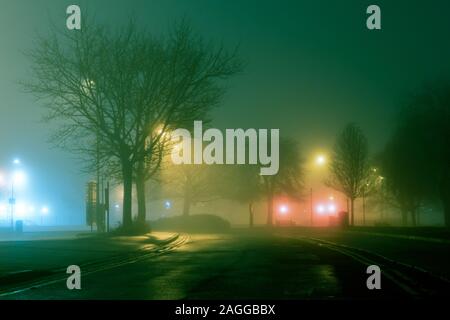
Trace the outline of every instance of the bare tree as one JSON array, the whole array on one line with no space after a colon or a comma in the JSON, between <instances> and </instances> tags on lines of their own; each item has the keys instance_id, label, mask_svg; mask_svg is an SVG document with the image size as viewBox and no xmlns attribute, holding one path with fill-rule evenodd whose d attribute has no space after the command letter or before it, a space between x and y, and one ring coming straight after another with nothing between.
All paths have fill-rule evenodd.
<instances>
[{"instance_id":1,"label":"bare tree","mask_svg":"<svg viewBox=\"0 0 450 320\"><path fill-rule=\"evenodd\" d=\"M356 125L352 123L347 125L337 138L334 148L330 165L330 176L326 183L330 187L345 194L350 201L350 224L354 226L354 203L356 198L361 197L367 182L366 181L368 174L369 164L368 151L368 142L361 129Z\"/></svg>"},{"instance_id":2,"label":"bare tree","mask_svg":"<svg viewBox=\"0 0 450 320\"><path fill-rule=\"evenodd\" d=\"M163 87L163 99L156 99L149 102L139 120L139 127L146 129L138 142L138 159L136 169L136 186L138 198L138 220L144 223L146 212L145 207L146 183L158 170L165 153L172 147L169 141L170 131L179 127L191 128L195 120L201 120L207 123L209 111L220 102L225 90L218 82L236 74L241 70L242 65L235 51L229 52L220 46L216 47L210 44L205 44L200 37L195 35L186 21L176 24L169 34L165 49L166 63L168 67L164 75L164 80L169 84Z\"/></svg>"},{"instance_id":3,"label":"bare tree","mask_svg":"<svg viewBox=\"0 0 450 320\"><path fill-rule=\"evenodd\" d=\"M402 217L402 223L405 227L408 223L408 215L410 216L412 225L416 226L417 214L425 199L427 190L430 186L428 175L426 169L426 158L425 153L421 152L420 141L416 134L402 128L393 135L387 145L382 156L381 170L386 178L385 181L388 193L388 198L384 199L392 206L400 210Z\"/></svg>"},{"instance_id":4,"label":"bare tree","mask_svg":"<svg viewBox=\"0 0 450 320\"><path fill-rule=\"evenodd\" d=\"M411 160L422 163L420 169L413 173L413 178L424 183L427 187L423 190L427 198L432 199L436 197L440 199L443 209L445 226L450 229L450 79L439 79L433 82L428 83L411 98L402 113L399 120L399 126L407 135L403 141L405 144L414 148L416 152Z\"/></svg>"},{"instance_id":5,"label":"bare tree","mask_svg":"<svg viewBox=\"0 0 450 320\"><path fill-rule=\"evenodd\" d=\"M427 200L435 201L436 198L441 200L444 210L444 219L446 226L450 227L450 137L450 81L440 81L429 84L407 99L397 118L397 125L383 153L383 170L386 177L386 184L394 204L401 212L404 226L408 223L408 215L414 227L417 223L419 210L423 207Z\"/></svg>"},{"instance_id":6,"label":"bare tree","mask_svg":"<svg viewBox=\"0 0 450 320\"><path fill-rule=\"evenodd\" d=\"M80 31L66 31L61 34L54 32L49 38L41 38L36 47L29 55L33 63L33 71L36 81L26 84L27 89L46 103L47 111L46 120L59 123L59 129L53 137L59 146L65 146L91 160L95 157L96 166L101 165L108 172L118 173L124 186L123 203L123 224L126 228L132 224L132 195L133 177L143 177L144 181L157 171L160 155L163 150L161 139L166 129L203 117L218 101L224 91L214 80L223 79L237 72L241 66L234 53L228 54L222 48L214 49L192 35L191 29L184 23L177 25L166 38L162 37L157 38L137 30L134 23L118 31L109 30L86 22ZM145 220L145 207L139 211L140 221ZM156 127L164 128L159 134L153 134ZM138 192L140 198L145 197L145 190ZM139 183L140 189L146 184Z\"/></svg>"},{"instance_id":7,"label":"bare tree","mask_svg":"<svg viewBox=\"0 0 450 320\"><path fill-rule=\"evenodd\" d=\"M136 83L135 75L133 71L145 54L144 50L132 50L137 39L132 37L129 32L122 32L113 37L109 36L103 28L87 26L79 32L54 33L47 39L41 38L37 46L30 54L33 64L32 66L36 81L27 84L27 88L46 103L47 111L46 120L57 121L60 126L54 137L60 145L68 146L72 150L90 155L97 154L99 141L103 161L107 161L113 156L120 165L120 170L124 185L123 222L125 226L131 225L131 196L133 161L134 156L132 148L135 132L135 115L130 108L135 104L133 100L137 96L130 94Z\"/></svg>"},{"instance_id":8,"label":"bare tree","mask_svg":"<svg viewBox=\"0 0 450 320\"><path fill-rule=\"evenodd\" d=\"M253 227L254 223L254 204L264 196L263 193L259 166L253 165L238 165L240 166L231 167L225 175L227 183L225 183L222 191L226 199L227 198L242 203L246 204L248 208L249 222L250 227Z\"/></svg>"},{"instance_id":9,"label":"bare tree","mask_svg":"<svg viewBox=\"0 0 450 320\"><path fill-rule=\"evenodd\" d=\"M268 175L264 176L260 175L259 166L251 165L247 165L237 169L235 178L230 186L234 191L230 193L232 199L240 201L248 201L249 205L249 213L252 217L253 209L253 202L263 197L267 202L267 225L272 227L274 220L274 201L276 195L284 195L294 199L302 199L303 179L303 173L302 160L297 143L293 139L284 138L280 140L279 152L280 156L279 170L276 175Z\"/></svg>"},{"instance_id":10,"label":"bare tree","mask_svg":"<svg viewBox=\"0 0 450 320\"><path fill-rule=\"evenodd\" d=\"M222 169L223 167L219 165L201 165L189 164L175 165L171 163L167 163L161 170L161 176L163 187L163 192L166 197L172 197L182 199L183 203L182 216L189 216L192 207L199 203L204 203L218 200L222 198L220 186L223 182L222 178L223 174Z\"/></svg>"}]
</instances>

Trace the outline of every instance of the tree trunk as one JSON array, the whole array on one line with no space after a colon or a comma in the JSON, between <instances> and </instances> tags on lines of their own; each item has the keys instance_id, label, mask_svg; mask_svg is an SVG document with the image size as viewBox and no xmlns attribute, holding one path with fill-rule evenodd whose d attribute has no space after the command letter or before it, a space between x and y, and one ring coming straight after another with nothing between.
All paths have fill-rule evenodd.
<instances>
[{"instance_id":1,"label":"tree trunk","mask_svg":"<svg viewBox=\"0 0 450 320\"><path fill-rule=\"evenodd\" d=\"M441 200L443 201L444 219L446 220L444 220L446 228L450 228L450 197L449 197L446 199Z\"/></svg>"},{"instance_id":2,"label":"tree trunk","mask_svg":"<svg viewBox=\"0 0 450 320\"><path fill-rule=\"evenodd\" d=\"M273 194L271 191L270 194L268 196L267 219L267 225L269 226L273 226Z\"/></svg>"},{"instance_id":3,"label":"tree trunk","mask_svg":"<svg viewBox=\"0 0 450 320\"><path fill-rule=\"evenodd\" d=\"M405 227L408 225L408 214L407 210L403 209L401 209L402 221L402 226Z\"/></svg>"},{"instance_id":4,"label":"tree trunk","mask_svg":"<svg viewBox=\"0 0 450 320\"><path fill-rule=\"evenodd\" d=\"M365 193L363 195L363 209L362 207L363 211L363 223L362 221L363 226L365 226L366 218L366 208Z\"/></svg>"},{"instance_id":5,"label":"tree trunk","mask_svg":"<svg viewBox=\"0 0 450 320\"><path fill-rule=\"evenodd\" d=\"M249 214L249 224L250 228L253 227L254 223L254 217L253 206L253 202L250 202L248 206Z\"/></svg>"},{"instance_id":6,"label":"tree trunk","mask_svg":"<svg viewBox=\"0 0 450 320\"><path fill-rule=\"evenodd\" d=\"M185 174L184 196L183 209L183 216L187 217L190 213L190 209L192 204L192 192L191 188L192 178L192 172L188 170Z\"/></svg>"},{"instance_id":7,"label":"tree trunk","mask_svg":"<svg viewBox=\"0 0 450 320\"><path fill-rule=\"evenodd\" d=\"M138 210L138 214L137 219L138 223L144 225L146 220L146 184L145 179L142 172L138 172L136 178L136 190L137 198Z\"/></svg>"},{"instance_id":8,"label":"tree trunk","mask_svg":"<svg viewBox=\"0 0 450 320\"><path fill-rule=\"evenodd\" d=\"M350 204L350 200L347 196L346 200L347 212L347 225L350 226L351 224L351 215Z\"/></svg>"},{"instance_id":9,"label":"tree trunk","mask_svg":"<svg viewBox=\"0 0 450 320\"><path fill-rule=\"evenodd\" d=\"M183 216L187 217L190 214L191 200L189 195L187 195L184 197L183 208Z\"/></svg>"},{"instance_id":10,"label":"tree trunk","mask_svg":"<svg viewBox=\"0 0 450 320\"><path fill-rule=\"evenodd\" d=\"M355 200L354 198L350 198L351 211L351 215L350 219L351 219L350 225L353 226L354 226L354 204Z\"/></svg>"},{"instance_id":11,"label":"tree trunk","mask_svg":"<svg viewBox=\"0 0 450 320\"><path fill-rule=\"evenodd\" d=\"M449 178L443 177L440 186L440 197L442 202L444 214L444 220L445 226L446 228L450 228L450 183Z\"/></svg>"},{"instance_id":12,"label":"tree trunk","mask_svg":"<svg viewBox=\"0 0 450 320\"><path fill-rule=\"evenodd\" d=\"M123 227L126 228L130 227L132 224L132 195L133 175L132 164L128 161L123 161L122 164L123 188L124 188L123 193Z\"/></svg>"},{"instance_id":13,"label":"tree trunk","mask_svg":"<svg viewBox=\"0 0 450 320\"><path fill-rule=\"evenodd\" d=\"M412 210L410 210L412 225L414 227L416 227L417 223L416 222L416 213L414 209Z\"/></svg>"}]
</instances>

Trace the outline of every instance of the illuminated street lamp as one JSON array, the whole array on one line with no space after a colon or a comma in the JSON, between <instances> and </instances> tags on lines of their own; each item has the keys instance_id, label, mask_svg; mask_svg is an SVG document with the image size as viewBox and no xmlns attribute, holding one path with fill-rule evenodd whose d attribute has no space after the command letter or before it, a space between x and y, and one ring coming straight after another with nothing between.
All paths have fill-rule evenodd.
<instances>
[{"instance_id":1,"label":"illuminated street lamp","mask_svg":"<svg viewBox=\"0 0 450 320\"><path fill-rule=\"evenodd\" d=\"M43 206L41 209L41 225L43 225L43 220L44 216L46 216L49 212L49 208L47 206Z\"/></svg>"},{"instance_id":2,"label":"illuminated street lamp","mask_svg":"<svg viewBox=\"0 0 450 320\"><path fill-rule=\"evenodd\" d=\"M320 204L319 204L316 209L318 213L319 214L323 214L325 211L326 210L324 205Z\"/></svg>"},{"instance_id":3,"label":"illuminated street lamp","mask_svg":"<svg viewBox=\"0 0 450 320\"><path fill-rule=\"evenodd\" d=\"M288 209L287 205L281 205L279 208L279 210L280 214L284 215L288 213Z\"/></svg>"},{"instance_id":4,"label":"illuminated street lamp","mask_svg":"<svg viewBox=\"0 0 450 320\"><path fill-rule=\"evenodd\" d=\"M316 157L316 160L315 161L318 166L323 166L326 162L326 157L324 155L320 154Z\"/></svg>"},{"instance_id":5,"label":"illuminated street lamp","mask_svg":"<svg viewBox=\"0 0 450 320\"><path fill-rule=\"evenodd\" d=\"M322 167L327 163L327 159L325 155L321 153L322 154L317 154L314 161L316 166L318 167ZM310 188L310 224L312 227L314 223L313 218L314 214L313 203L313 188Z\"/></svg>"},{"instance_id":6,"label":"illuminated street lamp","mask_svg":"<svg viewBox=\"0 0 450 320\"><path fill-rule=\"evenodd\" d=\"M11 207L11 230L14 231L14 209L16 202L16 200L14 196L14 187L19 185L19 186L23 184L25 181L25 175L23 171L15 171L12 176L11 183L11 196L9 200L9 203ZM17 158L12 161L15 166L19 166L21 163L20 159L17 159Z\"/></svg>"},{"instance_id":7,"label":"illuminated street lamp","mask_svg":"<svg viewBox=\"0 0 450 320\"><path fill-rule=\"evenodd\" d=\"M12 182L13 180L13 185L14 183L17 187L18 186L22 185L25 181L25 175L23 171L16 171L15 173L14 171Z\"/></svg>"},{"instance_id":8,"label":"illuminated street lamp","mask_svg":"<svg viewBox=\"0 0 450 320\"><path fill-rule=\"evenodd\" d=\"M329 204L327 208L329 213L335 213L336 211L336 206L333 204Z\"/></svg>"}]
</instances>

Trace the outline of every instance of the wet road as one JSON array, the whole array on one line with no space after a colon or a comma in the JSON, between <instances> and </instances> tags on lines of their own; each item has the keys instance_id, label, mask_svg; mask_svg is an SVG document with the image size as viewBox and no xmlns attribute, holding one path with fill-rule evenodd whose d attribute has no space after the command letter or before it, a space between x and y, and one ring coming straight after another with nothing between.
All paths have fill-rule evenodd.
<instances>
[{"instance_id":1,"label":"wet road","mask_svg":"<svg viewBox=\"0 0 450 320\"><path fill-rule=\"evenodd\" d=\"M251 234L242 232L233 234L191 235L185 243L163 254L151 256L114 267L83 274L81 278L81 290L68 290L64 280L4 297L1 299L333 299L337 298L366 299L383 299L404 297L405 293L387 279L382 279L382 290L368 290L366 286L366 266L352 258L331 250L296 239L256 232Z\"/></svg>"},{"instance_id":2,"label":"wet road","mask_svg":"<svg viewBox=\"0 0 450 320\"><path fill-rule=\"evenodd\" d=\"M369 251L399 262L421 268L445 278L450 279L450 242L448 239L424 238L409 238L405 236L396 234L379 233L368 230L364 232L358 231L344 231L324 229L310 230L293 229L280 232L280 235L289 236L296 238L309 237L325 240L344 245Z\"/></svg>"}]
</instances>

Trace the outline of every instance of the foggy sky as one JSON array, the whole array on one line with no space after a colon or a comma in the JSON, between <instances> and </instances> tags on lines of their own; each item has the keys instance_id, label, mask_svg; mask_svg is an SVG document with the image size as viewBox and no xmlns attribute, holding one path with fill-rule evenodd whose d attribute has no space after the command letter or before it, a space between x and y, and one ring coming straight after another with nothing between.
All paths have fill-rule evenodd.
<instances>
[{"instance_id":1,"label":"foggy sky","mask_svg":"<svg viewBox=\"0 0 450 320\"><path fill-rule=\"evenodd\" d=\"M65 9L69 4L77 4L95 14L98 20L107 24L123 24L132 15L150 31L161 32L172 22L184 16L190 20L195 30L216 43L223 42L229 49L239 44L241 56L247 64L244 73L227 82L229 90L220 108L214 111L215 125L221 128L253 127L258 128L280 128L282 133L297 138L303 147L304 158L308 158L316 149L330 150L336 133L348 122L357 122L368 136L372 152L380 150L388 138L396 110L402 98L425 81L443 75L450 74L450 43L447 36L450 29L450 1L363 1L351 0L319 1L315 0L279 1L253 0L234 1L218 0L166 0L150 1L94 0L90 1L22 0L0 0L0 168L4 168L15 157L22 158L37 196L59 208L66 206L74 224L84 222L84 185L90 177L78 174L80 167L70 154L50 148L46 141L52 128L39 122L43 109L30 95L24 93L18 82L29 78L29 62L22 52L32 48L36 33L47 34L50 20L64 28L66 16ZM370 31L365 28L366 9L369 4L378 4L382 11L382 31ZM0 200L7 196L0 193Z\"/></svg>"}]
</instances>

